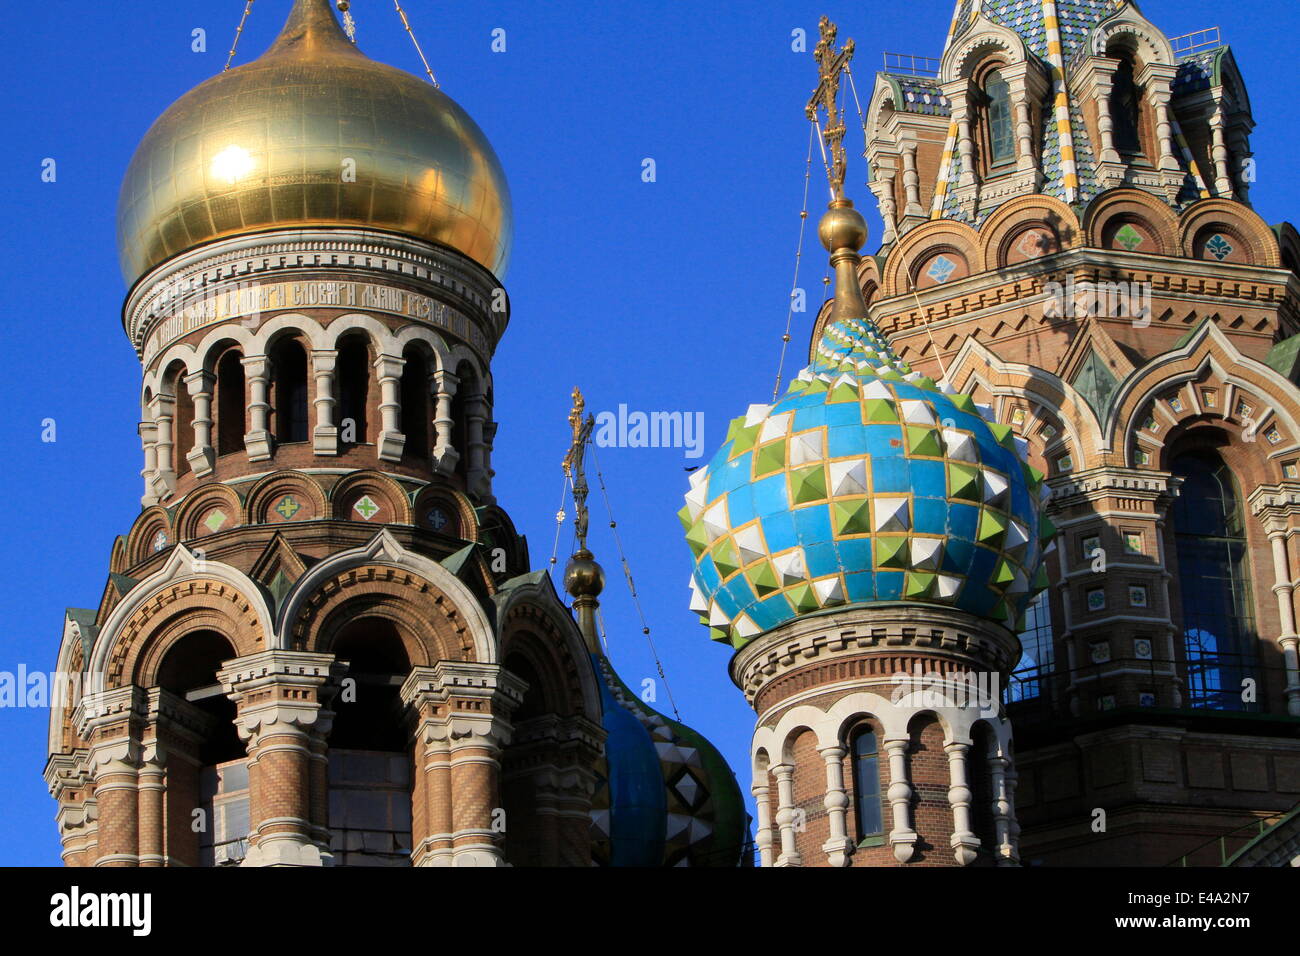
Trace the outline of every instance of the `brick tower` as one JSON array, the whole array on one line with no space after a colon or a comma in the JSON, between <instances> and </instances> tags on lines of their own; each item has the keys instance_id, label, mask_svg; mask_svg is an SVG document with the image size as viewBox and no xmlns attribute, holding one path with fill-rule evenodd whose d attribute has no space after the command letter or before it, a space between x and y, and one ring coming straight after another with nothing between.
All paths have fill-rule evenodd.
<instances>
[{"instance_id":1,"label":"brick tower","mask_svg":"<svg viewBox=\"0 0 1300 956\"><path fill-rule=\"evenodd\" d=\"M342 31L326 0L296 0L281 35L261 58L210 79L174 103L145 135L126 174L119 205L119 244L128 284L123 326L142 363L143 509L129 533L115 542L99 607L68 611L57 668L80 679L67 706L52 711L46 779L56 800L65 863L78 866L247 865L582 865L623 860L626 843L639 847L638 863L737 863L743 841L744 813L714 814L730 772L704 745L664 756L681 774L651 779L659 794L631 809L621 790L624 754L606 749L611 667L591 647L544 572L530 572L526 545L493 495L493 352L510 319L502 281L512 237L509 189L494 151L472 118L433 85L365 57ZM666 791L691 772L690 800L673 804ZM639 730L657 772L656 739ZM687 731L663 731L667 748Z\"/></svg>"},{"instance_id":2,"label":"brick tower","mask_svg":"<svg viewBox=\"0 0 1300 956\"><path fill-rule=\"evenodd\" d=\"M1018 860L1011 730L1002 710L999 687L1021 656L1013 628L1033 593L1044 584L1039 506L1043 475L1024 462L1010 428L989 423L970 397L939 385L900 359L870 319L857 282L867 224L844 195L845 153L836 103L840 75L854 48L835 49L835 28L824 19L817 54L822 77L808 114L824 108L833 200L818 229L835 273L835 295L819 328L810 365L793 380L786 396L733 421L726 442L706 467L694 473L681 515L695 559L692 607L717 638L735 648L730 673L759 716L751 751L759 849L763 866L1014 865Z\"/></svg>"}]
</instances>

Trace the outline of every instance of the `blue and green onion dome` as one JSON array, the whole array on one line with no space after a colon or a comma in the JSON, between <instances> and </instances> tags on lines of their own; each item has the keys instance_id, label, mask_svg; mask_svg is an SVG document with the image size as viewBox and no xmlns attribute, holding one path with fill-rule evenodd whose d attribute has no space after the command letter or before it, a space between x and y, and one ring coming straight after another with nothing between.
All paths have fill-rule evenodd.
<instances>
[{"instance_id":1,"label":"blue and green onion dome","mask_svg":"<svg viewBox=\"0 0 1300 956\"><path fill-rule=\"evenodd\" d=\"M739 649L759 634L804 615L846 606L904 602L945 606L1015 628L1032 596L1047 585L1041 553L1053 530L1041 511L1044 475L1024 461L1025 446L1008 425L991 422L968 394L958 394L909 369L870 320L832 317L819 343L814 362L793 380L785 397L773 405L755 405L731 423L726 440L707 466L693 473L681 517L694 558L691 605L716 638Z\"/></svg>"},{"instance_id":2,"label":"blue and green onion dome","mask_svg":"<svg viewBox=\"0 0 1300 956\"><path fill-rule=\"evenodd\" d=\"M748 816L737 780L718 750L699 733L649 707L624 684L603 654L591 654L602 699L602 725L606 732L605 755L598 767L597 787L593 796L592 833L593 858L598 865L625 867L693 866L730 867L751 864Z\"/></svg>"}]
</instances>

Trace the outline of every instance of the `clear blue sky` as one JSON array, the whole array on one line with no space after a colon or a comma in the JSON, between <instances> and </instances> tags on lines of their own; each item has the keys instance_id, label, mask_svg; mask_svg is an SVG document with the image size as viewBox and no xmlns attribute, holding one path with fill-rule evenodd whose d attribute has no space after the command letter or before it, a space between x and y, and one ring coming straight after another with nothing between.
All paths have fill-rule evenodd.
<instances>
[{"instance_id":1,"label":"clear blue sky","mask_svg":"<svg viewBox=\"0 0 1300 956\"><path fill-rule=\"evenodd\" d=\"M952 11L950 0L887 2L633 2L404 0L441 86L476 118L501 156L514 196L516 229L511 273L512 324L494 362L497 404L496 492L530 542L535 568L550 557L571 387L581 385L592 408L704 412L707 455L721 443L728 419L771 396L793 267L808 133L802 107L816 79L811 59L789 51L792 28L815 37L818 15L829 14L857 44L856 75L864 105L882 50L939 56ZM97 606L114 536L127 531L139 509L138 363L119 326L123 289L114 244L114 215L120 179L138 139L169 102L222 68L243 0L133 4L48 0L9 6L0 40L4 126L0 300L8 340L0 356L0 401L7 410L0 559L0 671L52 670L65 606ZM680 449L606 449L600 457L642 600L682 716L720 746L748 791L747 755L753 715L727 676L728 651L710 642L687 608L689 556L675 515L688 482ZM1246 79L1255 115L1256 208L1270 224L1300 214L1293 203L1296 169L1294 37L1300 33L1300 5L1291 2L1236 4L1230 10L1208 0L1146 0L1142 11L1171 36L1222 23ZM56 810L41 777L46 755L46 711L4 709L0 711L0 864L57 864ZM604 603L612 659L630 685L655 672L628 595L598 494L593 494L593 548L610 573ZM389 0L353 0L360 45L369 55L418 73L421 67ZM282 25L290 0L258 0L246 28L237 63L259 55ZM874 250L881 230L863 183L860 136L850 123L849 193L868 211ZM815 304L824 261L811 229L801 282ZM796 320L786 374L804 364L811 312ZM820 168L814 167L813 223L825 194ZM208 53L191 53L191 30L208 30ZM57 183L39 181L44 157L58 160ZM507 52L491 53L490 32L507 30ZM57 420L57 443L39 440L45 418ZM656 159L658 182L640 181L645 157Z\"/></svg>"}]
</instances>

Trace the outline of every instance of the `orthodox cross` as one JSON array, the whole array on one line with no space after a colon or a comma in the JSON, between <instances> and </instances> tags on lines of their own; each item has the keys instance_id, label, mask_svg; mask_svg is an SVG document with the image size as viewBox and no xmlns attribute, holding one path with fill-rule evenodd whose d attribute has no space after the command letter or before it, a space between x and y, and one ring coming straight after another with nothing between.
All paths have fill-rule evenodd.
<instances>
[{"instance_id":1,"label":"orthodox cross","mask_svg":"<svg viewBox=\"0 0 1300 956\"><path fill-rule=\"evenodd\" d=\"M841 73L847 69L854 52L854 41L850 38L839 51L834 50L838 27L824 16L819 21L820 39L812 53L819 67L820 81L806 107L806 114L809 120L815 122L818 108L826 112L826 124L822 135L830 149L831 163L828 173L833 200L844 200L843 186L846 172L846 159L843 143L845 128L837 103Z\"/></svg>"},{"instance_id":2,"label":"orthodox cross","mask_svg":"<svg viewBox=\"0 0 1300 956\"><path fill-rule=\"evenodd\" d=\"M585 477L584 464L585 446L594 427L594 416L588 414L584 420L585 401L579 389L576 385L572 392L573 404L568 420L572 429L572 443L562 463L565 474L572 482L575 505L575 529L579 551L585 551L589 518L586 501L589 488Z\"/></svg>"}]
</instances>

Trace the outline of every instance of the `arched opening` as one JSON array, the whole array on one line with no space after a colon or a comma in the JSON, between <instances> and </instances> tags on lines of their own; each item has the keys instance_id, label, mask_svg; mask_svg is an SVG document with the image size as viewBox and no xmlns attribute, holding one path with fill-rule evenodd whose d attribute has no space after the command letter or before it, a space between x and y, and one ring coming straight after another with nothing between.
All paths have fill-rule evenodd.
<instances>
[{"instance_id":1,"label":"arched opening","mask_svg":"<svg viewBox=\"0 0 1300 956\"><path fill-rule=\"evenodd\" d=\"M998 849L997 828L994 801L993 775L990 760L996 753L996 738L987 723L979 720L972 729L972 743L967 755L967 777L972 796L970 814L971 828L980 843L978 862L987 864L996 860Z\"/></svg>"},{"instance_id":2,"label":"arched opening","mask_svg":"<svg viewBox=\"0 0 1300 956\"><path fill-rule=\"evenodd\" d=\"M228 640L216 631L202 630L187 634L168 650L159 667L156 684L211 717L211 728L193 754L170 754L167 759L164 835L166 856L186 865L218 866L239 864L247 854L250 825L247 753L235 730L236 706L224 693L216 675L222 664L238 655Z\"/></svg>"},{"instance_id":3,"label":"arched opening","mask_svg":"<svg viewBox=\"0 0 1300 956\"><path fill-rule=\"evenodd\" d=\"M417 461L427 460L430 452L430 434L432 423L430 387L428 362L423 352L418 348L410 347L404 353L405 364L403 368L400 386L400 429L405 437L404 454Z\"/></svg>"},{"instance_id":4,"label":"arched opening","mask_svg":"<svg viewBox=\"0 0 1300 956\"><path fill-rule=\"evenodd\" d=\"M194 403L185 382L186 370L178 364L168 376L167 387L174 399L172 431L172 469L177 477L187 474L191 470L187 455L193 448Z\"/></svg>"},{"instance_id":5,"label":"arched opening","mask_svg":"<svg viewBox=\"0 0 1300 956\"><path fill-rule=\"evenodd\" d=\"M336 367L339 396L339 411L340 445L346 447L369 442L367 408L368 410L371 357L367 340L362 335L348 335L339 343Z\"/></svg>"},{"instance_id":6,"label":"arched opening","mask_svg":"<svg viewBox=\"0 0 1300 956\"><path fill-rule=\"evenodd\" d=\"M328 775L331 846L337 866L409 866L412 846L412 753L399 689L412 667L397 627L385 618L363 617L349 623L340 633L332 648L336 658L349 663L346 682L334 703L335 717L329 739Z\"/></svg>"},{"instance_id":7,"label":"arched opening","mask_svg":"<svg viewBox=\"0 0 1300 956\"><path fill-rule=\"evenodd\" d=\"M308 400L307 357L303 346L295 340L286 338L281 340L271 351L272 381L272 401L275 417L275 437L279 443L304 442L308 440Z\"/></svg>"},{"instance_id":8,"label":"arched opening","mask_svg":"<svg viewBox=\"0 0 1300 956\"><path fill-rule=\"evenodd\" d=\"M1142 91L1136 82L1134 58L1124 51L1110 54L1118 57L1119 61L1114 73L1108 106L1112 123L1112 136L1115 149L1125 158L1140 157L1143 153L1141 139L1142 103Z\"/></svg>"},{"instance_id":9,"label":"arched opening","mask_svg":"<svg viewBox=\"0 0 1300 956\"><path fill-rule=\"evenodd\" d=\"M1015 163L1015 138L1010 87L1000 71L995 69L986 76L982 85L984 126L983 134L986 150L988 175L996 175L1005 171Z\"/></svg>"},{"instance_id":10,"label":"arched opening","mask_svg":"<svg viewBox=\"0 0 1300 956\"><path fill-rule=\"evenodd\" d=\"M554 764L554 739L532 733L528 723L553 711L545 684L533 662L524 655L516 652L510 654L504 662L505 669L529 684L521 702L510 718L519 742L505 749L502 760L501 797L507 823L503 852L506 862L516 866L553 866L559 863L559 837L554 814L544 812L539 799L536 772L538 764Z\"/></svg>"},{"instance_id":11,"label":"arched opening","mask_svg":"<svg viewBox=\"0 0 1300 956\"><path fill-rule=\"evenodd\" d=\"M244 451L244 436L247 428L246 417L245 373L241 353L234 348L224 352L217 363L216 386L216 443L218 456Z\"/></svg>"},{"instance_id":12,"label":"arched opening","mask_svg":"<svg viewBox=\"0 0 1300 956\"><path fill-rule=\"evenodd\" d=\"M853 779L852 784L854 819L858 843L882 841L887 830L886 797L887 784L882 782L882 757L879 738L874 728L868 724L860 724L849 735Z\"/></svg>"},{"instance_id":13,"label":"arched opening","mask_svg":"<svg viewBox=\"0 0 1300 956\"><path fill-rule=\"evenodd\" d=\"M1257 710L1259 704L1243 702L1243 680L1259 678L1245 513L1236 477L1214 449L1199 448L1175 456L1169 470L1183 481L1173 505L1173 527L1181 597L1183 642L1186 659L1188 702L1191 707L1220 710Z\"/></svg>"}]
</instances>

